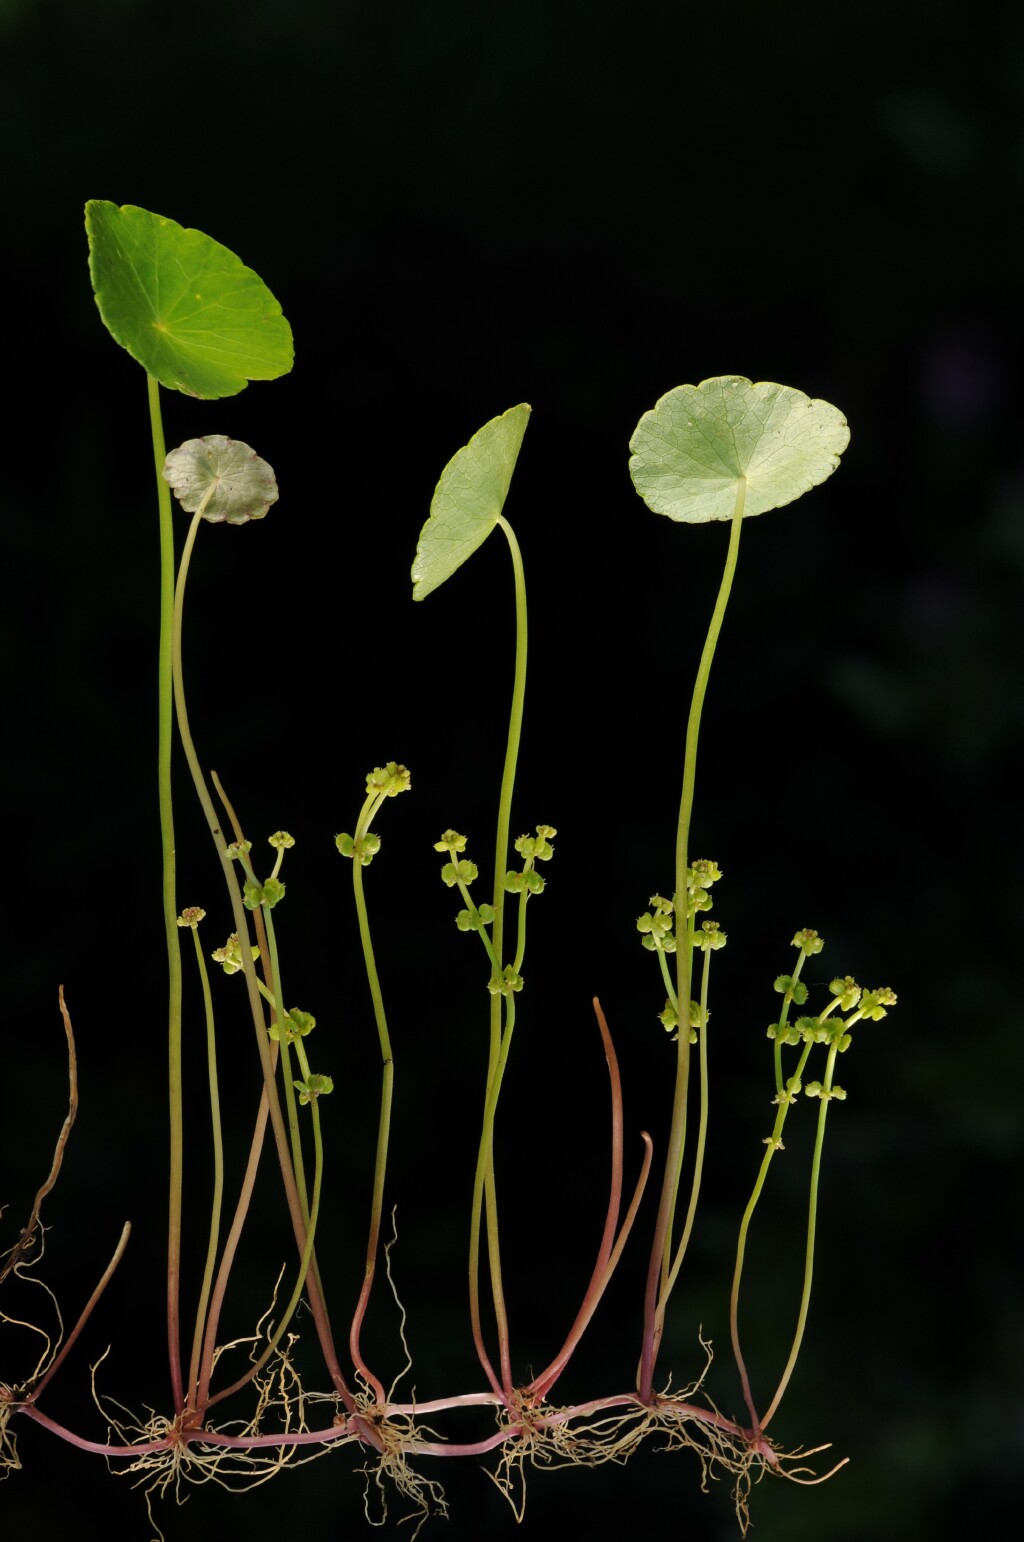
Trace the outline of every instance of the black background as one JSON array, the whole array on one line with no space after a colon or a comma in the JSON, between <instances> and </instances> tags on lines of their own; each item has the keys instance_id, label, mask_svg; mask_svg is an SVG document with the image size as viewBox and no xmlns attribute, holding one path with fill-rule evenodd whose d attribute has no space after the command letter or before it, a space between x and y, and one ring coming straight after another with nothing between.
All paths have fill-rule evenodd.
<instances>
[{"instance_id":1,"label":"black background","mask_svg":"<svg viewBox=\"0 0 1024 1542\"><path fill-rule=\"evenodd\" d=\"M1006 1527L1022 1452L1020 1270L1013 1257L1022 1176L1019 838L1024 490L1017 379L1024 168L1024 20L1009 7L869 0L841 13L800 4L391 3L8 0L0 5L6 391L1 527L4 600L3 1228L11 1240L47 1167L66 1098L56 986L64 982L78 1033L82 1107L49 1219L45 1276L73 1319L129 1217L136 1229L122 1269L45 1401L51 1414L100 1439L86 1368L111 1343L100 1387L137 1411L167 1406L161 1261L165 1215L164 985L155 778L156 516L143 377L101 328L89 289L81 208L88 196L141 205L214 234L261 274L281 301L297 336L295 373L218 404L164 397L167 444L212 431L247 440L275 465L282 499L262 525L203 529L190 586L186 666L200 756L221 773L254 840L284 825L297 837L281 921L287 996L318 1015L317 1058L338 1086L326 1113L330 1192L323 1260L339 1325L358 1288L376 1116L377 1052L337 830L352 828L368 768L395 757L413 768L413 793L385 808L368 894L396 1051L396 1125L388 1197L399 1206L395 1261L421 1398L478 1387L464 1301L466 1216L484 1062L484 992L472 940L457 935L431 843L454 824L488 865L512 663L512 580L497 538L423 607L410 603L408 567L440 468L484 421L522 399L535 408L506 511L523 545L533 622L524 754L513 823L559 827L548 893L535 910L497 1156L517 1370L553 1354L575 1310L600 1233L607 1173L607 1083L588 1001L601 995L623 1059L629 1175L639 1164L641 1127L664 1143L671 1048L656 1019L661 985L633 927L651 892L669 889L685 711L727 538L722 526L683 528L647 513L625 472L636 419L673 385L725 372L783 381L840 406L853 434L838 476L796 505L749 523L705 717L694 841L725 870L716 907L731 944L715 961L709 1170L697 1237L675 1301L664 1362L683 1383L699 1369L698 1326L716 1342L709 1391L727 1412L740 1412L726 1311L736 1227L769 1125L771 985L797 926L816 925L829 943L816 979L846 972L899 990L898 1011L858 1033L831 1119L811 1328L774 1434L792 1444L830 1441L851 1466L817 1490L764 1482L752 1507L759 1538L913 1538ZM701 1497L693 1459L647 1453L623 1469L534 1476L527 1525L685 1526L713 1539L736 1535L724 1484ZM784 1362L798 1299L807 1144L796 1134L757 1222L744 1294L745 1343L763 1396ZM0 1488L3 1527L71 1529L95 1511L117 1536L149 1536L141 1496L22 1420L22 1470ZM361 1481L340 1454L240 1500L209 1489L159 1513L168 1538L360 1525ZM563 1388L567 1397L625 1389L635 1369L648 1201L623 1268ZM264 1308L289 1241L269 1164L232 1311L240 1334ZM187 1301L200 1272L210 1181L200 1025L190 1018ZM239 986L218 981L222 1077L238 1090L230 1124L235 1182L257 1091ZM429 1522L426 1537L511 1536L515 1521L476 1464L445 1464L452 1523ZM200 818L179 782L180 902L205 904L212 948L229 922ZM381 1296L367 1338L385 1378L398 1371L393 1314ZM28 1341L5 1328L3 1377L23 1375Z\"/></svg>"}]
</instances>

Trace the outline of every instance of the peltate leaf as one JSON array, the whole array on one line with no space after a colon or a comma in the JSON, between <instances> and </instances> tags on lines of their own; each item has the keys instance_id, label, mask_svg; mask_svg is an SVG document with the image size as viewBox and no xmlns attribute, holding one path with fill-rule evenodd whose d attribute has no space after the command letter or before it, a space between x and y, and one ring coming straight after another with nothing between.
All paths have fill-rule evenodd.
<instances>
[{"instance_id":1,"label":"peltate leaf","mask_svg":"<svg viewBox=\"0 0 1024 1542\"><path fill-rule=\"evenodd\" d=\"M429 516L420 534L412 570L414 600L421 600L440 585L479 547L493 528L505 501L531 409L527 404L519 404L487 423L455 454L444 469L433 496Z\"/></svg>"},{"instance_id":2,"label":"peltate leaf","mask_svg":"<svg viewBox=\"0 0 1024 1542\"><path fill-rule=\"evenodd\" d=\"M246 444L218 434L187 441L167 455L162 473L185 510L194 513L201 510L203 518L211 522L238 524L263 517L279 495L273 468Z\"/></svg>"},{"instance_id":3,"label":"peltate leaf","mask_svg":"<svg viewBox=\"0 0 1024 1542\"><path fill-rule=\"evenodd\" d=\"M790 503L831 475L849 441L849 429L841 413L827 401L811 399L799 391L771 382L752 383L742 376L708 378L697 386L682 385L667 393L640 420L630 442L630 474L637 491L653 511L686 523L733 518L739 478L746 477L744 518Z\"/></svg>"},{"instance_id":4,"label":"peltate leaf","mask_svg":"<svg viewBox=\"0 0 1024 1542\"><path fill-rule=\"evenodd\" d=\"M93 199L85 206L92 282L101 318L117 342L163 385L196 397L211 399L238 394L250 380L275 378L291 370L293 359L292 333L276 299L258 276L225 247L200 232L134 206Z\"/></svg>"}]
</instances>

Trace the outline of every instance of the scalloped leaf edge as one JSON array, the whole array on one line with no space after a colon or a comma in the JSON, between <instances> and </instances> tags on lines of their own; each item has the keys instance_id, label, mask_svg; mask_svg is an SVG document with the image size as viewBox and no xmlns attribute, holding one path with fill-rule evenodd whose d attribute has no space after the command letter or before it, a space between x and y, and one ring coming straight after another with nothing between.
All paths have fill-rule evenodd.
<instances>
[{"instance_id":1,"label":"scalloped leaf edge","mask_svg":"<svg viewBox=\"0 0 1024 1542\"><path fill-rule=\"evenodd\" d=\"M643 414L631 438L629 470L636 491L652 510L678 522L693 523L732 519L735 507L735 488L740 475L748 477L743 517L748 518L792 502L833 475L851 438L845 416L830 403L778 382L753 382L741 375L710 376L698 385L679 385L659 398L654 408ZM752 461L741 467L728 465L721 457L721 469L714 463L727 442L709 443L707 458L689 457L693 470L684 470L680 462L688 458L687 452L671 442L672 419L699 393L706 409L715 391L720 397L737 388L761 395L762 404L768 407L764 429L769 430L771 413L780 401L788 406L784 421L790 431L777 437L776 450L791 448L802 431L816 430L810 454L790 456L795 468L780 485L779 476L760 478L774 491L759 491L759 476L747 474ZM667 446L660 470L651 443L660 440ZM755 441L754 450L764 441L764 433ZM708 411L703 416L711 423L715 415Z\"/></svg>"}]
</instances>

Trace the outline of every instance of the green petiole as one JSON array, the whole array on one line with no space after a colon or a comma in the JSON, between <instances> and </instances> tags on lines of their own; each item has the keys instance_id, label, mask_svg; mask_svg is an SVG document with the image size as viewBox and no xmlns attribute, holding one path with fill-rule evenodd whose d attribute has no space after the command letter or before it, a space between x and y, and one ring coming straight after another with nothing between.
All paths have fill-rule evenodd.
<instances>
[{"instance_id":1,"label":"green petiole","mask_svg":"<svg viewBox=\"0 0 1024 1542\"><path fill-rule=\"evenodd\" d=\"M481 1363L493 1385L510 1398L512 1382L507 1315L502 1282L493 1158L493 1127L515 1016L511 995L505 996L504 1032L502 1026L502 992L494 992L490 1008L490 1039L483 1123L474 1184L470 1234L469 1281L472 1330ZM516 646L513 688L496 826L491 954L496 979L503 976L505 887L504 879L508 864L512 801L522 732L528 648L528 626L524 568L519 544L508 521L499 513L495 519L507 538L513 567L516 621ZM481 1209L486 1198L488 1257L492 1296L499 1341L501 1381L497 1381L483 1346L478 1283Z\"/></svg>"},{"instance_id":2,"label":"green petiole","mask_svg":"<svg viewBox=\"0 0 1024 1542\"><path fill-rule=\"evenodd\" d=\"M168 1085L170 1137L167 1267L167 1327L170 1373L175 1409L180 1413L184 1406L180 1340L180 1289L183 1162L182 1057L181 1034L182 998L182 970L177 917L175 843L172 799L171 760L174 711L172 677L174 596L174 539L170 489L162 475L166 454L158 382L147 374L150 424L158 493L160 568L160 615L158 657L158 792L162 853L162 894L168 966Z\"/></svg>"},{"instance_id":3,"label":"green petiole","mask_svg":"<svg viewBox=\"0 0 1024 1542\"><path fill-rule=\"evenodd\" d=\"M669 1293L660 1288L667 1280L676 1200L685 1147L690 1057L688 1026L692 970L692 918L688 916L687 893L688 846L694 795L700 721L709 676L736 569L746 490L746 476L739 476L737 486L729 542L721 584L704 645L692 695L686 734L682 790L675 851L676 981L676 1004L679 1020L675 1089L661 1194L646 1286L643 1339L638 1385L641 1402L651 1401L654 1371ZM695 1204L700 1175L696 1172L691 1204Z\"/></svg>"}]
</instances>

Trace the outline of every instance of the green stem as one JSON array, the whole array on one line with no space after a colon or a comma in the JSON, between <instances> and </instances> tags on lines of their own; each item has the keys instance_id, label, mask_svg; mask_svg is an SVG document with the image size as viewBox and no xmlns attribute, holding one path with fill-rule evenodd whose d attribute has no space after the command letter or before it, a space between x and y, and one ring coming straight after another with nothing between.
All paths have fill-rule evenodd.
<instances>
[{"instance_id":1,"label":"green stem","mask_svg":"<svg viewBox=\"0 0 1024 1542\"><path fill-rule=\"evenodd\" d=\"M196 954L201 980L207 1028L208 1074L211 1108L213 1152L214 1156L214 1185L207 1258L196 1317L189 1377L189 1405L194 1411L197 1407L203 1336L216 1261L224 1186L224 1162L213 1007L208 974L197 928L192 928Z\"/></svg>"},{"instance_id":2,"label":"green stem","mask_svg":"<svg viewBox=\"0 0 1024 1542\"><path fill-rule=\"evenodd\" d=\"M393 1055L369 925L363 882L363 865L356 856L353 861L353 887L365 968L370 989L382 1059L382 1087L370 1219L363 1282L350 1330L350 1353L357 1369L371 1388L382 1407L387 1401L383 1384L370 1371L362 1357L360 1345L361 1330L374 1280L379 1243L388 1152L393 1094ZM370 828L373 819L387 794L371 794L366 799L357 822L354 840L357 847Z\"/></svg>"},{"instance_id":3,"label":"green stem","mask_svg":"<svg viewBox=\"0 0 1024 1542\"><path fill-rule=\"evenodd\" d=\"M158 496L160 564L160 617L158 659L158 795L162 846L163 906L168 968L168 1081L170 1141L167 1267L167 1329L170 1376L176 1413L183 1411L184 1399L180 1342L180 1293L183 1163L182 1062L181 1030L182 970L177 919L175 848L171 776L173 720L172 668L174 592L174 538L170 488L162 475L166 454L158 382L147 375L150 419Z\"/></svg>"},{"instance_id":4,"label":"green stem","mask_svg":"<svg viewBox=\"0 0 1024 1542\"><path fill-rule=\"evenodd\" d=\"M254 1133L235 1211L227 1236L208 1311L198 1387L194 1406L198 1419L202 1418L209 1399L209 1389L216 1349L216 1339L221 1311L238 1245L250 1205L265 1138L269 1107L265 1086L261 1093Z\"/></svg>"},{"instance_id":5,"label":"green stem","mask_svg":"<svg viewBox=\"0 0 1024 1542\"><path fill-rule=\"evenodd\" d=\"M250 1205L264 1144L269 1112L268 1089L263 1085L254 1132L234 1214L226 1239L208 1313L196 1405L197 1418L201 1420L209 1399L209 1388L213 1370L220 1315L236 1253ZM262 913L257 909L253 917L265 978L274 983L268 960L270 951ZM210 773L232 827L235 841L243 844L244 835L234 810L215 773ZM276 1008L276 998L265 982L257 980L261 994ZM276 1073L280 1044L272 1043L269 1050L272 1073Z\"/></svg>"},{"instance_id":6,"label":"green stem","mask_svg":"<svg viewBox=\"0 0 1024 1542\"><path fill-rule=\"evenodd\" d=\"M310 1212L302 1150L301 1136L291 1060L291 1051L284 1023L285 1011L276 934L271 910L264 908L264 923L266 930L273 990L269 996L272 1018L278 1029L280 1049L280 1061L293 1168L303 1224L308 1228Z\"/></svg>"},{"instance_id":7,"label":"green stem","mask_svg":"<svg viewBox=\"0 0 1024 1542\"><path fill-rule=\"evenodd\" d=\"M516 953L512 966L517 975L521 970L525 954L526 940L526 916L527 902L531 896L529 890L524 888L519 895L517 939ZM528 870L533 866L529 861L526 865Z\"/></svg>"},{"instance_id":8,"label":"green stem","mask_svg":"<svg viewBox=\"0 0 1024 1542\"><path fill-rule=\"evenodd\" d=\"M659 1303L668 1302L666 1293L671 1261L671 1241L682 1171L682 1150L675 1171L675 1183L668 1212L668 1222L662 1256L659 1292ZM689 1073L691 1044L687 1050L687 1097L684 1103L681 1140L684 1148L688 1125ZM689 915L686 923L691 962L688 971L688 978L692 990L692 964L695 923L695 915ZM686 1001L686 1022L690 1027L689 1015L690 1002ZM679 1021L679 1002L677 996L676 1003L677 1021ZM679 1054L677 1046L677 1068L679 1061ZM662 1333L659 1327L658 1336Z\"/></svg>"},{"instance_id":9,"label":"green stem","mask_svg":"<svg viewBox=\"0 0 1024 1542\"><path fill-rule=\"evenodd\" d=\"M515 1003L511 995L506 998L506 1022L497 1060L488 1086L475 1175L471 1221L469 1281L471 1318L474 1340L481 1363L496 1393L508 1400L512 1394L509 1337L501 1274L496 1194L493 1175L493 1133L496 1109L515 1024ZM479 1255L485 1196L488 1258L499 1345L501 1380L497 1378L484 1348L479 1305Z\"/></svg>"},{"instance_id":10,"label":"green stem","mask_svg":"<svg viewBox=\"0 0 1024 1542\"><path fill-rule=\"evenodd\" d=\"M525 695L528 637L525 579L521 553L516 537L509 523L499 514L496 522L503 529L509 545L514 574L516 619L516 650L513 689L505 758L500 792L496 834L493 905L495 918L492 929L492 944L500 970L503 964L504 905L505 899L504 878L507 870L512 801L521 737ZM497 1013L492 1012L492 1026L496 1016L500 1024L500 998L496 998Z\"/></svg>"},{"instance_id":11,"label":"green stem","mask_svg":"<svg viewBox=\"0 0 1024 1542\"><path fill-rule=\"evenodd\" d=\"M707 1051L708 995L710 964L712 948L705 949L701 991L699 1035L700 1109L694 1171L690 1197L683 1230L674 1261L661 1290L659 1305L663 1316L668 1298L673 1289L684 1259L694 1224L702 1178L706 1141L709 1107L709 1091Z\"/></svg>"},{"instance_id":12,"label":"green stem","mask_svg":"<svg viewBox=\"0 0 1024 1542\"><path fill-rule=\"evenodd\" d=\"M298 1109L291 1063L291 1050L284 1022L286 1012L283 1002L279 954L272 911L261 906L273 987L273 993L266 992L279 1033L280 1061L291 1144L292 1162L298 1202L304 1228L308 1231L311 1221L311 1209L308 1198ZM318 1297L323 1299L323 1290L317 1257L315 1251L311 1255L311 1285ZM301 1038L296 1037L294 1046L302 1077L308 1079L310 1068ZM319 1113L313 1123L319 1128Z\"/></svg>"},{"instance_id":13,"label":"green stem","mask_svg":"<svg viewBox=\"0 0 1024 1542\"><path fill-rule=\"evenodd\" d=\"M287 1045L282 1032L281 1053L289 1121L291 1161L285 1159L283 1117L277 1092L259 997L259 983L252 964L248 941L249 934L239 887L222 828L201 768L190 729L184 687L181 647L184 599L191 556L211 489L192 518L182 553L174 598L172 664L178 730L197 794L219 853L228 884L259 1044L272 1117L287 1188L290 1180L294 1187L303 1231L308 1224L309 1211L302 1165L296 1108L288 1070ZM269 911L265 916L275 1001L279 999L278 964Z\"/></svg>"},{"instance_id":14,"label":"green stem","mask_svg":"<svg viewBox=\"0 0 1024 1542\"><path fill-rule=\"evenodd\" d=\"M668 956L664 950L660 948L656 951L668 999L676 1012L677 1020L679 1020L679 1012L675 981L671 977L668 962Z\"/></svg>"},{"instance_id":15,"label":"green stem","mask_svg":"<svg viewBox=\"0 0 1024 1542\"><path fill-rule=\"evenodd\" d=\"M651 1402L654 1370L664 1324L667 1295L659 1295L659 1287L671 1249L672 1222L684 1152L689 1081L689 1004L691 999L692 933L688 918L687 868L689 835L694 795L699 727L708 680L736 569L747 479L739 477L729 543L722 580L703 650L692 695L686 735L682 789L675 855L675 891L678 1036L676 1077L672 1114L660 1202L648 1272L639 1381L640 1401Z\"/></svg>"},{"instance_id":16,"label":"green stem","mask_svg":"<svg viewBox=\"0 0 1024 1542\"><path fill-rule=\"evenodd\" d=\"M494 1370L484 1344L480 1306L479 1273L480 1244L486 1171L488 1152L484 1133L482 1132L479 1145L472 1200L470 1226L468 1283L471 1331L480 1364L498 1398L505 1402L508 1395Z\"/></svg>"},{"instance_id":17,"label":"green stem","mask_svg":"<svg viewBox=\"0 0 1024 1542\"><path fill-rule=\"evenodd\" d=\"M315 1097L311 1103L314 1145L314 1172L312 1202L297 1279L287 1306L278 1324L264 1349L248 1371L228 1387L220 1391L207 1402L207 1408L211 1407L239 1390L254 1378L267 1362L277 1347L298 1305L309 1276L309 1282L312 1287L312 1261L315 1236L319 1213L323 1167L323 1149L318 1107Z\"/></svg>"},{"instance_id":18,"label":"green stem","mask_svg":"<svg viewBox=\"0 0 1024 1542\"><path fill-rule=\"evenodd\" d=\"M778 1106L772 1133L766 1140L766 1151L740 1224L730 1301L730 1329L732 1346L745 1401L755 1430L763 1429L763 1421L759 1420L753 1400L746 1363L741 1350L738 1322L738 1308L746 1245L751 1221L762 1193L770 1166L776 1151L783 1149L781 1136L792 1103L783 1100L784 1094L779 1051L792 997L788 993L782 1004L775 1040L775 1058ZM796 1083L800 1083L814 1042L809 1039L805 1042L792 1079ZM800 949L791 977L795 983L799 978L807 955Z\"/></svg>"},{"instance_id":19,"label":"green stem","mask_svg":"<svg viewBox=\"0 0 1024 1542\"><path fill-rule=\"evenodd\" d=\"M272 1056L259 994L259 985L250 951L248 921L234 864L228 855L225 837L201 768L190 731L184 687L181 647L184 598L189 562L202 512L201 507L193 520L186 540L174 593L171 656L174 699L179 734L196 791L219 856L230 899L235 929L239 938L243 968L281 1173L298 1250L304 1253L308 1235L309 1211L300 1201L276 1080L276 1064ZM355 1401L340 1369L314 1260L309 1292L310 1304L324 1357L333 1382L350 1413L355 1410ZM215 773L210 773L227 810L231 811ZM180 1063L180 984L179 980L179 1059ZM180 1066L179 1062L178 1102L180 1110ZM175 1292L175 1327L177 1323L177 1296Z\"/></svg>"},{"instance_id":20,"label":"green stem","mask_svg":"<svg viewBox=\"0 0 1024 1542\"><path fill-rule=\"evenodd\" d=\"M486 1197L489 1268L492 1295L499 1339L504 1395L510 1398L512 1389L508 1326L501 1275L493 1160L493 1126L501 1080L514 1020L514 1005L508 997L504 1034L502 1030L502 993L495 993L490 1004L490 1033L484 1114L471 1216L469 1262L469 1285L472 1332L482 1367L497 1391L501 1391L484 1348L480 1315L478 1278L481 1210ZM496 828L493 904L495 915L490 939L498 977L502 975L504 952L504 878L507 870L512 802L522 729L527 665L528 631L524 568L519 544L509 523L500 514L495 518L508 540L514 575L516 620L516 649L513 688Z\"/></svg>"},{"instance_id":21,"label":"green stem","mask_svg":"<svg viewBox=\"0 0 1024 1542\"><path fill-rule=\"evenodd\" d=\"M294 1049L299 1068L300 1078L308 1082L311 1072L311 1068L301 1035L293 1039L289 1036L286 1041L289 1053L288 1076L292 1073L290 1058L291 1051ZM283 1019L287 1015L283 1008L279 1009L279 1005L276 996L262 980L258 982L260 994L270 1007L272 1012L273 1025L278 1028L279 1035L283 1034Z\"/></svg>"},{"instance_id":22,"label":"green stem","mask_svg":"<svg viewBox=\"0 0 1024 1542\"><path fill-rule=\"evenodd\" d=\"M823 1144L837 1049L834 1043L830 1048L820 1101L816 1137L811 1169L804 1276L798 1319L790 1354L778 1386L760 1426L763 1431L778 1408L795 1367L805 1331L812 1285L818 1191Z\"/></svg>"},{"instance_id":23,"label":"green stem","mask_svg":"<svg viewBox=\"0 0 1024 1542\"><path fill-rule=\"evenodd\" d=\"M476 931L486 952L494 974L501 974L491 940L484 926L478 924ZM467 886L461 879L457 879L456 883L467 910L475 920L479 923L479 910L473 901Z\"/></svg>"}]
</instances>

